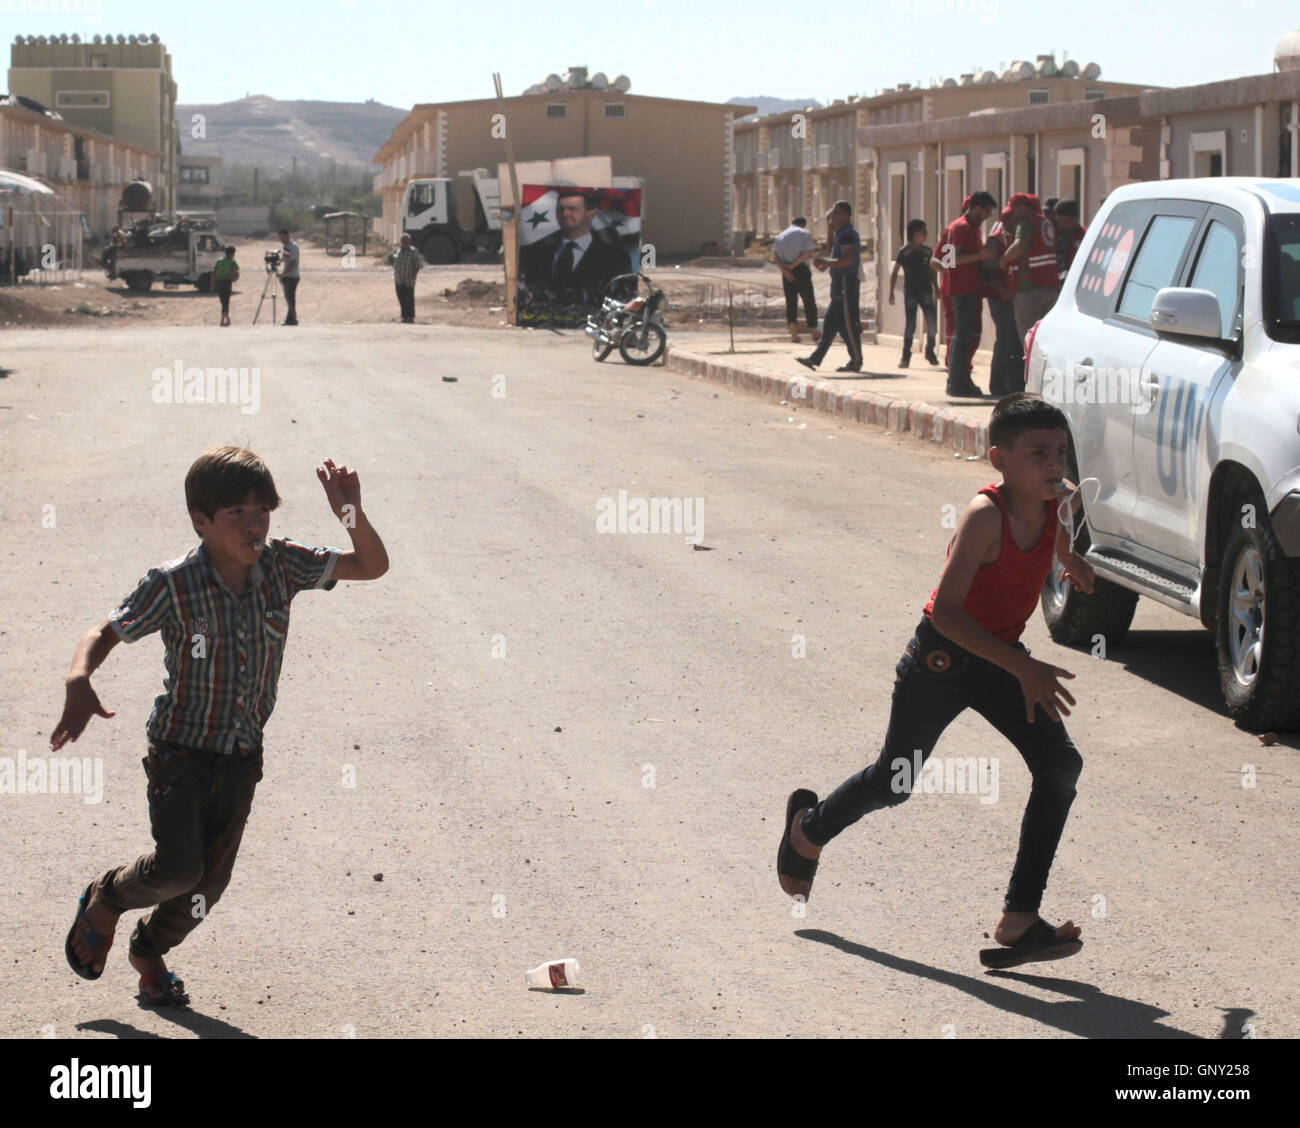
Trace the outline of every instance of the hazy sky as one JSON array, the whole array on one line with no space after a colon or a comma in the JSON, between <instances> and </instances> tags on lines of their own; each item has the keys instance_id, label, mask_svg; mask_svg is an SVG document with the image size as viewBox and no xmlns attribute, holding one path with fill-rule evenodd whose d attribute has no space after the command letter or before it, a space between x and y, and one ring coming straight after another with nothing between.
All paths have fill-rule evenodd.
<instances>
[{"instance_id":1,"label":"hazy sky","mask_svg":"<svg viewBox=\"0 0 1300 1128\"><path fill-rule=\"evenodd\" d=\"M1300 24L1300 5L1293 0L847 0L834 4L791 0L628 0L619 6L569 0L552 4L506 0L472 3L437 0L227 0L223 2L136 0L0 0L0 31L10 43L14 34L158 33L171 52L181 102L223 102L255 92L286 100L377 101L408 109L412 104L492 96L491 73L500 70L507 95L575 65L631 77L633 93L714 101L757 95L828 100L905 82L929 81L1045 53L1099 63L1104 79L1160 85L1186 85L1269 72L1277 39Z\"/></svg>"}]
</instances>

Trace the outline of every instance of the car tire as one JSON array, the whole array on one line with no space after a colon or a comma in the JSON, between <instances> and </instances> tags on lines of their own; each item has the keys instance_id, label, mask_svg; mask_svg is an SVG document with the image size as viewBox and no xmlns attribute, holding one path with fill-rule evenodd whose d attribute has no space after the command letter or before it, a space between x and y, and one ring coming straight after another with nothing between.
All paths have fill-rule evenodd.
<instances>
[{"instance_id":1,"label":"car tire","mask_svg":"<svg viewBox=\"0 0 1300 1128\"><path fill-rule=\"evenodd\" d=\"M444 235L432 235L423 242L422 251L423 256L428 264L435 265L455 264L458 260L456 247L452 239Z\"/></svg>"},{"instance_id":2,"label":"car tire","mask_svg":"<svg viewBox=\"0 0 1300 1128\"><path fill-rule=\"evenodd\" d=\"M138 293L147 293L152 288L153 276L150 271L134 271L124 276L129 289Z\"/></svg>"},{"instance_id":3,"label":"car tire","mask_svg":"<svg viewBox=\"0 0 1300 1128\"><path fill-rule=\"evenodd\" d=\"M1216 645L1221 689L1230 714L1239 725L1249 731L1300 730L1300 561L1285 556L1267 520L1262 497L1253 497L1258 524L1253 529L1237 526L1225 545L1217 595Z\"/></svg>"},{"instance_id":4,"label":"car tire","mask_svg":"<svg viewBox=\"0 0 1300 1128\"><path fill-rule=\"evenodd\" d=\"M212 291L213 277L211 273L204 273L197 278L196 285L198 292L203 293L209 293Z\"/></svg>"}]
</instances>

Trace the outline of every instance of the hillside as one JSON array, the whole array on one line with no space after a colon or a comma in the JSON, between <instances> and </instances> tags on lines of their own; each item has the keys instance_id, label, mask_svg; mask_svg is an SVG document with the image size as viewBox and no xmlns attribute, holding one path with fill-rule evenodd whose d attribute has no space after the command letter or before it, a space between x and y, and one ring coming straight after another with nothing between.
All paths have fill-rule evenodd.
<instances>
[{"instance_id":1,"label":"hillside","mask_svg":"<svg viewBox=\"0 0 1300 1128\"><path fill-rule=\"evenodd\" d=\"M373 102L355 103L312 101L280 101L261 94L219 104L178 104L177 113L182 153L191 156L222 156L226 165L238 163L289 167L296 157L302 170L332 159L341 164L369 166L375 153L390 136L394 127L410 111ZM204 114L206 139L191 137L193 114Z\"/></svg>"},{"instance_id":2,"label":"hillside","mask_svg":"<svg viewBox=\"0 0 1300 1128\"><path fill-rule=\"evenodd\" d=\"M734 97L727 100L727 104L750 105L756 106L758 110L757 114L739 120L751 120L756 117L761 117L771 114L803 109L808 106L819 108L823 105L815 99L810 98L802 99L779 98L770 96L756 96L752 97Z\"/></svg>"}]
</instances>

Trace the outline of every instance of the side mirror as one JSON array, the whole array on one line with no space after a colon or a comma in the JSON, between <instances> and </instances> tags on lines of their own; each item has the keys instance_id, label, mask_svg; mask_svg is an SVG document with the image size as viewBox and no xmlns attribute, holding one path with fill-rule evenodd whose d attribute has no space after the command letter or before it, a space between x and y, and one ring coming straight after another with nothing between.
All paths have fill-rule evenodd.
<instances>
[{"instance_id":1,"label":"side mirror","mask_svg":"<svg viewBox=\"0 0 1300 1128\"><path fill-rule=\"evenodd\" d=\"M1152 326L1159 336L1191 336L1218 341L1223 338L1221 314L1218 298L1212 291L1201 289L1167 287L1158 291L1152 303L1149 318Z\"/></svg>"}]
</instances>

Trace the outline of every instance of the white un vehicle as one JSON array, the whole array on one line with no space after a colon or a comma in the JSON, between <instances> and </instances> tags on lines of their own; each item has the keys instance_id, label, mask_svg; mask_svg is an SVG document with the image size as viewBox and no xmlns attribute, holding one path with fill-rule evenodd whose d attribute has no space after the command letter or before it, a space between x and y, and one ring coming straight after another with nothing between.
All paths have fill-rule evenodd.
<instances>
[{"instance_id":1,"label":"white un vehicle","mask_svg":"<svg viewBox=\"0 0 1300 1128\"><path fill-rule=\"evenodd\" d=\"M1078 546L1097 574L1096 591L1087 595L1061 584L1059 564L1044 588L1042 603L1051 635L1058 643L1094 645L1098 634L1110 645L1124 638L1140 594L1197 618L1215 634L1222 691L1231 715L1248 729L1300 729L1300 179L1215 178L1151 182L1123 187L1109 196L1080 246L1056 306L1028 335L1027 390L1058 404L1070 420L1072 477L1099 480L1082 491L1087 525Z\"/></svg>"}]
</instances>

